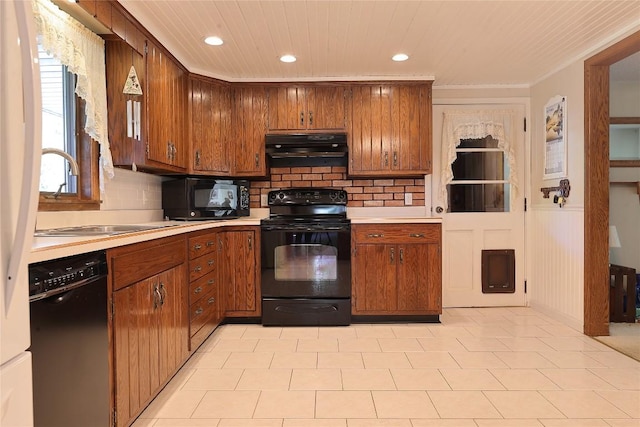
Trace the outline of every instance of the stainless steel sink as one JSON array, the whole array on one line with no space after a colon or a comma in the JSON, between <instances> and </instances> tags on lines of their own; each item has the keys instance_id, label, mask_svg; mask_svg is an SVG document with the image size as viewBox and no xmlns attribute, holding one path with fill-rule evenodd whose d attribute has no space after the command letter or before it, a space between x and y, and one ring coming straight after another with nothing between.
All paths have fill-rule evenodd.
<instances>
[{"instance_id":1,"label":"stainless steel sink","mask_svg":"<svg viewBox=\"0 0 640 427\"><path fill-rule=\"evenodd\" d=\"M150 230L162 228L170 226L171 225L86 225L84 226L78 226L58 228L52 229L36 230L34 235L38 237L61 237L78 236L111 235L116 235Z\"/></svg>"}]
</instances>

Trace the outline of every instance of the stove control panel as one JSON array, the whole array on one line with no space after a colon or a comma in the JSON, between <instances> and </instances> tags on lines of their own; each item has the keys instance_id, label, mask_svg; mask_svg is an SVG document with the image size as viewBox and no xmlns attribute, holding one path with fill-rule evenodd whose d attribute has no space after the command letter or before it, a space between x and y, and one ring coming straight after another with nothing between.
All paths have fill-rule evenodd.
<instances>
[{"instance_id":1,"label":"stove control panel","mask_svg":"<svg viewBox=\"0 0 640 427\"><path fill-rule=\"evenodd\" d=\"M320 204L324 205L328 204L333 205L346 205L347 201L347 194L345 190L330 188L299 188L295 189L286 189L270 191L268 195L268 206L291 205L316 205Z\"/></svg>"}]
</instances>

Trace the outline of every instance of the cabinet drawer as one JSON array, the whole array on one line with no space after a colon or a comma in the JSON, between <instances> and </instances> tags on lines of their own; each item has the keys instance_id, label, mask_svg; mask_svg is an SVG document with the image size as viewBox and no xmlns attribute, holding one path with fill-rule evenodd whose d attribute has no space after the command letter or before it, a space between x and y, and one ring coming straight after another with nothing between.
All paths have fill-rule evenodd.
<instances>
[{"instance_id":1,"label":"cabinet drawer","mask_svg":"<svg viewBox=\"0 0 640 427\"><path fill-rule=\"evenodd\" d=\"M218 312L218 297L216 289L214 290L198 301L190 306L190 327L191 335L194 335L212 316L216 316Z\"/></svg>"},{"instance_id":2,"label":"cabinet drawer","mask_svg":"<svg viewBox=\"0 0 640 427\"><path fill-rule=\"evenodd\" d=\"M184 237L170 237L164 239L160 239L113 249L108 251L108 260L113 281L113 290L115 291L131 284L160 273L185 262L186 254Z\"/></svg>"},{"instance_id":3,"label":"cabinet drawer","mask_svg":"<svg viewBox=\"0 0 640 427\"><path fill-rule=\"evenodd\" d=\"M393 225L352 225L352 233L357 243L438 243L440 242L441 224L395 224Z\"/></svg>"},{"instance_id":4,"label":"cabinet drawer","mask_svg":"<svg viewBox=\"0 0 640 427\"><path fill-rule=\"evenodd\" d=\"M189 261L189 281L191 282L201 277L214 270L217 266L216 256L215 252L204 256L199 257L193 260Z\"/></svg>"},{"instance_id":5,"label":"cabinet drawer","mask_svg":"<svg viewBox=\"0 0 640 427\"><path fill-rule=\"evenodd\" d=\"M209 233L199 236L191 237L188 239L189 251L189 259L194 259L198 257L215 251L216 249L217 237L217 233Z\"/></svg>"},{"instance_id":6,"label":"cabinet drawer","mask_svg":"<svg viewBox=\"0 0 640 427\"><path fill-rule=\"evenodd\" d=\"M189 295L190 295L189 300L192 305L194 303L209 293L215 288L216 284L216 275L214 271L209 274L207 274L197 280L191 282L189 287L190 289Z\"/></svg>"}]
</instances>

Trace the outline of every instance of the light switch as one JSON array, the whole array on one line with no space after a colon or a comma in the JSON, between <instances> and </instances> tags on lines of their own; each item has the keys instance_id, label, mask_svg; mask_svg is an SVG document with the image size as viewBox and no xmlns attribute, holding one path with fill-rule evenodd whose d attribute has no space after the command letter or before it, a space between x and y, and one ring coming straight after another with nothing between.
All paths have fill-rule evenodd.
<instances>
[{"instance_id":1,"label":"light switch","mask_svg":"<svg viewBox=\"0 0 640 427\"><path fill-rule=\"evenodd\" d=\"M268 195L266 194L261 194L261 203L260 201L261 207L266 207L268 204Z\"/></svg>"},{"instance_id":2,"label":"light switch","mask_svg":"<svg viewBox=\"0 0 640 427\"><path fill-rule=\"evenodd\" d=\"M405 205L406 206L411 206L412 204L412 193L405 193L404 197Z\"/></svg>"}]
</instances>

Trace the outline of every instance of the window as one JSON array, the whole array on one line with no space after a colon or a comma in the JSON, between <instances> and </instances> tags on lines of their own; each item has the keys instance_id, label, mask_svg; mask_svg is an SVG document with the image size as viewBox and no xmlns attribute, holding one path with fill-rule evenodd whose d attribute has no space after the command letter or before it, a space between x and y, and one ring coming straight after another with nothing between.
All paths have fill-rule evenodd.
<instances>
[{"instance_id":1,"label":"window","mask_svg":"<svg viewBox=\"0 0 640 427\"><path fill-rule=\"evenodd\" d=\"M462 139L456 149L456 158L452 165L453 179L448 186L448 203L450 212L508 212L510 203L509 164L505 157L505 153L498 145L498 141L490 136L477 139Z\"/></svg>"},{"instance_id":2,"label":"window","mask_svg":"<svg viewBox=\"0 0 640 427\"><path fill-rule=\"evenodd\" d=\"M51 154L43 155L41 159L40 196L39 210L90 210L99 208L99 199L93 188L98 188L97 161L98 163L96 143L82 130L84 119L84 102L75 95L76 76L68 71L67 67L39 46L39 60L41 80L42 100L42 148L55 148L66 152L74 158L79 167L79 173L77 177L71 174L68 161L59 155Z\"/></svg>"},{"instance_id":3,"label":"window","mask_svg":"<svg viewBox=\"0 0 640 427\"><path fill-rule=\"evenodd\" d=\"M76 112L76 103L74 91L75 85L75 76L55 58L46 52L39 45L39 58L42 94L42 148L57 148L70 154L73 158L77 159L75 122ZM52 155L44 155L41 161L40 191L45 192L63 194L72 194L77 192L77 177L70 174L67 161L62 156Z\"/></svg>"}]
</instances>

